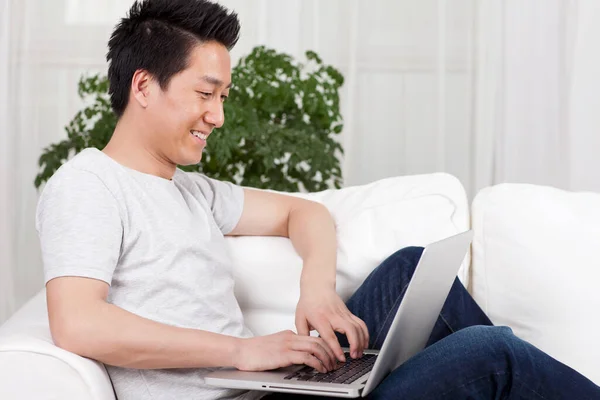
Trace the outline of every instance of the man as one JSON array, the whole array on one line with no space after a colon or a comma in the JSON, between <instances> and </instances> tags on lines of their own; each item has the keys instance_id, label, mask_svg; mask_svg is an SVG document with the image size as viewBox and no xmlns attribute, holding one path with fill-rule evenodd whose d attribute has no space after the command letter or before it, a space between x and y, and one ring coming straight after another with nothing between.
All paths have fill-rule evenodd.
<instances>
[{"instance_id":1,"label":"man","mask_svg":"<svg viewBox=\"0 0 600 400\"><path fill-rule=\"evenodd\" d=\"M111 104L119 120L111 140L103 151L88 148L61 167L46 185L38 206L37 223L43 254L50 326L54 342L64 349L105 363L119 399L247 399L263 397L265 393L212 388L204 384L203 375L217 367L231 366L244 370L266 370L293 364L306 364L324 372L346 358L339 343L350 346L350 357L362 357L363 348L380 346L390 325L388 316L394 313L423 249L413 248L399 250L374 271L346 305L335 292L336 241L334 223L326 208L310 201L245 188L176 169L178 165L198 164L212 132L224 123L223 105L231 84L229 51L238 40L239 24L236 16L217 4L202 0L148 0L136 2L111 36L108 55ZM371 398L461 398L478 395L496 399L503 392L528 398L558 398L568 392L572 398L589 398L600 393L591 382L516 337L506 328L491 328L491 324L457 280L425 350L394 372L372 393ZM295 321L298 333L286 332L255 338L245 325L234 294L230 262L223 235L273 235L289 237L304 262ZM318 330L320 338L308 336L311 329Z\"/></svg>"}]
</instances>

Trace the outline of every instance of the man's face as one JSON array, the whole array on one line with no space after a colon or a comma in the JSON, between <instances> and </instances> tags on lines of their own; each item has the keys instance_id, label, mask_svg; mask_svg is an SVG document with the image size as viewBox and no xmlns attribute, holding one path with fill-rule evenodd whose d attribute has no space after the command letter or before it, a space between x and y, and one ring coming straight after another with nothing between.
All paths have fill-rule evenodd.
<instances>
[{"instance_id":1,"label":"man's face","mask_svg":"<svg viewBox=\"0 0 600 400\"><path fill-rule=\"evenodd\" d=\"M231 82L230 56L228 51L221 43L209 42L196 46L190 53L187 68L172 77L166 90L162 91L157 83L153 83L152 94L148 100L147 116L146 126L150 127L151 140L158 153L172 163L178 165L189 165L199 163L206 143L206 138L214 129L222 126L224 122L223 102L228 95Z\"/></svg>"}]
</instances>

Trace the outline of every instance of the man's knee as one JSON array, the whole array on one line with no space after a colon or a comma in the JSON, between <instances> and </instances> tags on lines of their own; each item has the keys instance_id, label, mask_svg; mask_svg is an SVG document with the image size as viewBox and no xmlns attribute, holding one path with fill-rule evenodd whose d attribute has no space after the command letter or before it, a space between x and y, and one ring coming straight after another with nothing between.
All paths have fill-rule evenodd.
<instances>
[{"instance_id":1,"label":"man's knee","mask_svg":"<svg viewBox=\"0 0 600 400\"><path fill-rule=\"evenodd\" d=\"M424 250L423 247L412 246L410 247L406 247L399 250L392 254L387 260L394 261L388 264L405 269L410 269L412 273L416 267L421 257Z\"/></svg>"},{"instance_id":2,"label":"man's knee","mask_svg":"<svg viewBox=\"0 0 600 400\"><path fill-rule=\"evenodd\" d=\"M396 287L401 290L406 287L411 279L415 269L423 252L423 248L419 247L406 247L395 252L385 259L367 278L364 282L372 285L375 281L379 285L386 285L392 287Z\"/></svg>"},{"instance_id":3,"label":"man's knee","mask_svg":"<svg viewBox=\"0 0 600 400\"><path fill-rule=\"evenodd\" d=\"M459 331L462 335L468 336L472 340L482 341L486 343L491 342L511 340L514 336L513 332L511 328L507 326L496 326L476 325L474 326L467 327Z\"/></svg>"},{"instance_id":4,"label":"man's knee","mask_svg":"<svg viewBox=\"0 0 600 400\"><path fill-rule=\"evenodd\" d=\"M406 247L396 252L402 255L402 256L411 260L418 261L421 257L424 250L424 248L423 247L415 246L409 246L411 247Z\"/></svg>"},{"instance_id":5,"label":"man's knee","mask_svg":"<svg viewBox=\"0 0 600 400\"><path fill-rule=\"evenodd\" d=\"M460 335L464 343L474 352L476 352L485 357L490 357L499 355L503 356L508 352L512 353L512 349L518 339L514 334L511 328L506 326L490 326L478 325L465 328L455 333L455 335Z\"/></svg>"},{"instance_id":6,"label":"man's knee","mask_svg":"<svg viewBox=\"0 0 600 400\"><path fill-rule=\"evenodd\" d=\"M420 259L424 249L421 247L416 247L406 247L399 250L392 254L384 261L380 267L380 273L390 278L390 279L403 287L407 285L411 278Z\"/></svg>"},{"instance_id":7,"label":"man's knee","mask_svg":"<svg viewBox=\"0 0 600 400\"><path fill-rule=\"evenodd\" d=\"M410 396L418 395L422 398L469 398L474 393L479 393L481 398L493 398L483 393L502 393L505 387L510 384L510 379L515 364L509 350L515 338L510 328L504 327L472 326L458 331L427 348L409 360L392 373L391 379L386 379L378 390L384 398L399 398L403 395ZM425 385L422 376L429 376L435 384Z\"/></svg>"}]
</instances>

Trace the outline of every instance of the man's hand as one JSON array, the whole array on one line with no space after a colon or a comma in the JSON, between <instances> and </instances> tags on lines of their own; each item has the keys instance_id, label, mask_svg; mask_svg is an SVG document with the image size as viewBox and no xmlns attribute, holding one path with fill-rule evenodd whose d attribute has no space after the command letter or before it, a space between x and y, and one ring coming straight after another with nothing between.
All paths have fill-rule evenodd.
<instances>
[{"instance_id":1,"label":"man's hand","mask_svg":"<svg viewBox=\"0 0 600 400\"><path fill-rule=\"evenodd\" d=\"M334 353L323 339L315 337L300 336L293 332L288 330L269 335L244 339L240 339L239 345L235 355L234 368L245 371L265 371L297 364L305 364L323 373L335 369L336 363Z\"/></svg>"},{"instance_id":2,"label":"man's hand","mask_svg":"<svg viewBox=\"0 0 600 400\"><path fill-rule=\"evenodd\" d=\"M303 287L296 311L296 325L299 335L308 336L311 329L315 329L333 351L340 362L345 362L344 353L335 335L335 331L346 335L350 346L350 354L352 358L362 358L363 350L368 347L369 339L368 329L364 321L353 315L333 288L323 287Z\"/></svg>"}]
</instances>

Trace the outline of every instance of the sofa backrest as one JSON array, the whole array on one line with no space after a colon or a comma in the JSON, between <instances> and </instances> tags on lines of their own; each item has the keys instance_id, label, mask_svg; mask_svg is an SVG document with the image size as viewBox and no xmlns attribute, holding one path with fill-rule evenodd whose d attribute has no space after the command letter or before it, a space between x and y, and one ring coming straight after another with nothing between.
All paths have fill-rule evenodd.
<instances>
[{"instance_id":1,"label":"sofa backrest","mask_svg":"<svg viewBox=\"0 0 600 400\"><path fill-rule=\"evenodd\" d=\"M472 216L474 232L472 274L472 294L495 324L510 326L517 335L600 384L600 345L599 341L600 321L597 317L600 304L600 194L568 192L548 187L519 184L504 184L485 189L478 194L473 203Z\"/></svg>"},{"instance_id":2,"label":"sofa backrest","mask_svg":"<svg viewBox=\"0 0 600 400\"><path fill-rule=\"evenodd\" d=\"M344 299L348 298L372 270L383 260L398 249L408 246L422 246L469 229L469 211L467 198L463 186L455 177L443 173L383 179L370 184L316 193L294 195L320 202L328 208L335 219L338 238L337 289ZM233 257L236 282L236 295L242 307L247 324L255 334L265 334L286 329L294 329L294 313L299 294L299 281L302 263L288 239L257 237L227 238ZM470 258L468 254L459 274L464 283L468 284Z\"/></svg>"}]
</instances>

